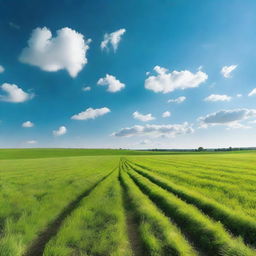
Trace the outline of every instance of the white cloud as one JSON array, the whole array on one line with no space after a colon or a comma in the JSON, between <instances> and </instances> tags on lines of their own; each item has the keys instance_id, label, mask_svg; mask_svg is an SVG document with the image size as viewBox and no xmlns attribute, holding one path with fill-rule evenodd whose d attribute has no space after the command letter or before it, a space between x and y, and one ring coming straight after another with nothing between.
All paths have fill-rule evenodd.
<instances>
[{"instance_id":1,"label":"white cloud","mask_svg":"<svg viewBox=\"0 0 256 256\"><path fill-rule=\"evenodd\" d=\"M151 121L155 119L155 117L153 117L151 113L147 114L144 115L140 113L137 111L132 114L134 119L141 120L139 121L146 122Z\"/></svg>"},{"instance_id":2,"label":"white cloud","mask_svg":"<svg viewBox=\"0 0 256 256\"><path fill-rule=\"evenodd\" d=\"M78 73L82 70L83 66L87 63L86 53L89 48L90 39L86 41L83 35L67 27L57 30L57 34L56 37L53 37L51 32L48 28L44 27L45 28L37 28L33 31L31 36L28 42L28 47L24 48L19 58L21 62L39 67L40 68L45 71L55 72L59 70L66 69L71 77L76 77Z\"/></svg>"},{"instance_id":3,"label":"white cloud","mask_svg":"<svg viewBox=\"0 0 256 256\"><path fill-rule=\"evenodd\" d=\"M169 72L168 69L158 66L154 66L154 71L158 74L150 76L145 80L145 88L152 91L157 92L168 93L173 91L179 89L183 90L189 88L193 88L197 87L202 83L206 81L208 77L208 75L200 70L195 73L193 73L187 70L181 71L175 71Z\"/></svg>"},{"instance_id":4,"label":"white cloud","mask_svg":"<svg viewBox=\"0 0 256 256\"><path fill-rule=\"evenodd\" d=\"M76 120L81 120L94 119L98 117L106 114L110 112L110 109L106 107L102 107L104 108L95 109L91 108L86 109L85 111L81 112L78 114L72 116L71 119Z\"/></svg>"},{"instance_id":5,"label":"white cloud","mask_svg":"<svg viewBox=\"0 0 256 256\"><path fill-rule=\"evenodd\" d=\"M85 86L87 87L83 87L82 90L85 91L90 91L91 89L91 87L89 86Z\"/></svg>"},{"instance_id":6,"label":"white cloud","mask_svg":"<svg viewBox=\"0 0 256 256\"><path fill-rule=\"evenodd\" d=\"M186 97L185 96L181 96L175 99L170 99L169 98L168 103L178 103L179 104L185 101L186 99Z\"/></svg>"},{"instance_id":7,"label":"white cloud","mask_svg":"<svg viewBox=\"0 0 256 256\"><path fill-rule=\"evenodd\" d=\"M107 74L106 75L104 78L100 78L97 83L99 85L104 86L104 85L108 86L107 92L108 91L114 93L119 91L123 89L124 87L125 89L125 84L121 83L118 79L115 78L117 77Z\"/></svg>"},{"instance_id":8,"label":"white cloud","mask_svg":"<svg viewBox=\"0 0 256 256\"><path fill-rule=\"evenodd\" d=\"M188 134L193 132L194 131L191 125L190 125L186 122L182 124L164 125L150 125L148 124L144 126L138 125L133 126L131 127L123 128L119 131L112 134L112 136L121 137L143 136L158 137L174 137L177 135Z\"/></svg>"},{"instance_id":9,"label":"white cloud","mask_svg":"<svg viewBox=\"0 0 256 256\"><path fill-rule=\"evenodd\" d=\"M171 112L170 111L166 111L162 113L162 117L165 118L170 117L171 116Z\"/></svg>"},{"instance_id":10,"label":"white cloud","mask_svg":"<svg viewBox=\"0 0 256 256\"><path fill-rule=\"evenodd\" d=\"M59 136L63 135L67 133L67 128L64 126L60 126L58 129L53 131L53 135L55 136Z\"/></svg>"},{"instance_id":11,"label":"white cloud","mask_svg":"<svg viewBox=\"0 0 256 256\"><path fill-rule=\"evenodd\" d=\"M256 95L256 88L254 88L248 95L248 96L252 96Z\"/></svg>"},{"instance_id":12,"label":"white cloud","mask_svg":"<svg viewBox=\"0 0 256 256\"><path fill-rule=\"evenodd\" d=\"M256 109L249 109L243 108L243 109L223 110L210 114L209 114L204 117L200 117L199 120L201 123L201 127L203 128L207 128L208 126L221 125L225 125L229 127L236 128L240 128L245 126L238 122L245 120L246 120L252 117L256 117Z\"/></svg>"},{"instance_id":13,"label":"white cloud","mask_svg":"<svg viewBox=\"0 0 256 256\"><path fill-rule=\"evenodd\" d=\"M239 65L229 65L231 66L226 66L222 67L221 72L222 75L226 78L231 78L231 74L233 70L234 71L237 67Z\"/></svg>"},{"instance_id":14,"label":"white cloud","mask_svg":"<svg viewBox=\"0 0 256 256\"><path fill-rule=\"evenodd\" d=\"M34 123L30 122L32 121L27 121L23 123L22 122L22 127L26 128L30 128L34 126Z\"/></svg>"},{"instance_id":15,"label":"white cloud","mask_svg":"<svg viewBox=\"0 0 256 256\"><path fill-rule=\"evenodd\" d=\"M2 73L6 70L5 69L1 64L0 66L0 73Z\"/></svg>"},{"instance_id":16,"label":"white cloud","mask_svg":"<svg viewBox=\"0 0 256 256\"><path fill-rule=\"evenodd\" d=\"M31 93L27 93L17 86L18 85L13 84L5 83L1 85L0 88L5 94L6 95L0 95L0 101L10 102L15 103L19 103L24 102L33 98L34 96L35 95Z\"/></svg>"},{"instance_id":17,"label":"white cloud","mask_svg":"<svg viewBox=\"0 0 256 256\"><path fill-rule=\"evenodd\" d=\"M152 141L147 139L144 140L139 143L141 145L147 145L151 143L152 143Z\"/></svg>"},{"instance_id":18,"label":"white cloud","mask_svg":"<svg viewBox=\"0 0 256 256\"><path fill-rule=\"evenodd\" d=\"M115 52L116 51L121 40L122 35L127 31L124 29L120 29L116 31L109 34L107 32L104 36L104 40L100 43L102 44L100 45L102 50L105 49L109 49L109 47L111 44Z\"/></svg>"},{"instance_id":19,"label":"white cloud","mask_svg":"<svg viewBox=\"0 0 256 256\"><path fill-rule=\"evenodd\" d=\"M237 94L236 97L239 98L243 96L242 94Z\"/></svg>"},{"instance_id":20,"label":"white cloud","mask_svg":"<svg viewBox=\"0 0 256 256\"><path fill-rule=\"evenodd\" d=\"M226 95L212 94L210 95L203 100L206 101L215 102L220 101L230 101L232 98L233 97Z\"/></svg>"},{"instance_id":21,"label":"white cloud","mask_svg":"<svg viewBox=\"0 0 256 256\"><path fill-rule=\"evenodd\" d=\"M29 144L36 144L38 142L35 140L30 140L25 143Z\"/></svg>"}]
</instances>

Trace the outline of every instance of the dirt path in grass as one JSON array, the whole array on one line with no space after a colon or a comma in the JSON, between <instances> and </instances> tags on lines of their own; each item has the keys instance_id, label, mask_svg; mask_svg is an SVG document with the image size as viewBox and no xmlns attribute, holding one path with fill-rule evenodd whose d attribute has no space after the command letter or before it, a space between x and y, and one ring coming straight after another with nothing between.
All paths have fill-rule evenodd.
<instances>
[{"instance_id":1,"label":"dirt path in grass","mask_svg":"<svg viewBox=\"0 0 256 256\"><path fill-rule=\"evenodd\" d=\"M145 253L142 246L141 241L138 230L138 227L135 221L135 217L132 211L130 210L126 210L126 219L127 231L129 239L129 240L133 253L134 256L141 256L145 255Z\"/></svg>"},{"instance_id":2,"label":"dirt path in grass","mask_svg":"<svg viewBox=\"0 0 256 256\"><path fill-rule=\"evenodd\" d=\"M125 210L126 224L128 237L131 248L133 252L133 256L146 256L145 249L143 248L143 244L139 234L138 226L136 222L134 212L132 211L129 199L126 194L125 190L121 181L120 177L119 176L119 180L121 188L122 193L123 205Z\"/></svg>"},{"instance_id":3,"label":"dirt path in grass","mask_svg":"<svg viewBox=\"0 0 256 256\"><path fill-rule=\"evenodd\" d=\"M41 232L37 238L31 245L27 250L24 255L25 256L42 256L46 245L58 232L61 227L62 224L65 220L75 209L79 207L79 203L80 203L82 199L89 195L92 190L110 175L111 175L116 168L109 173L109 174L105 176L90 188L85 191L81 194L74 200L64 208L64 209L53 222L50 223L46 229L42 232Z\"/></svg>"}]
</instances>

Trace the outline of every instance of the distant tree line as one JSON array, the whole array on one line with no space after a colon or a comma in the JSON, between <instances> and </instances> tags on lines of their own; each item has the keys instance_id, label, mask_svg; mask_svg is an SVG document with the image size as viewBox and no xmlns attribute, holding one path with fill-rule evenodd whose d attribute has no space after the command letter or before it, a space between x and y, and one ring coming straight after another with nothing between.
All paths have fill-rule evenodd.
<instances>
[{"instance_id":1,"label":"distant tree line","mask_svg":"<svg viewBox=\"0 0 256 256\"><path fill-rule=\"evenodd\" d=\"M205 151L209 152L218 151L234 151L251 150L256 150L256 147L237 147L219 148L204 148L200 146L196 149L141 149L141 151L147 151L164 152L201 152Z\"/></svg>"}]
</instances>

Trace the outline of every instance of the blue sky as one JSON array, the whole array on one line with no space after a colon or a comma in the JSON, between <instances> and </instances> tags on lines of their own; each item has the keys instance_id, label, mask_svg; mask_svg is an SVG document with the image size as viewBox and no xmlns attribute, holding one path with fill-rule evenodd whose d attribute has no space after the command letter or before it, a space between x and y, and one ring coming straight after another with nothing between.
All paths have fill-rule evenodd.
<instances>
[{"instance_id":1,"label":"blue sky","mask_svg":"<svg viewBox=\"0 0 256 256\"><path fill-rule=\"evenodd\" d=\"M0 147L85 147L138 148L192 148L200 146L206 147L255 146L256 132L256 108L255 104L256 94L255 72L256 56L256 2L252 0L243 1L203 0L188 1L182 0L151 0L131 1L109 0L90 1L66 0L60 6L59 1L0 0L0 32L1 36L0 53ZM174 101L183 96L183 102Z\"/></svg>"}]
</instances>

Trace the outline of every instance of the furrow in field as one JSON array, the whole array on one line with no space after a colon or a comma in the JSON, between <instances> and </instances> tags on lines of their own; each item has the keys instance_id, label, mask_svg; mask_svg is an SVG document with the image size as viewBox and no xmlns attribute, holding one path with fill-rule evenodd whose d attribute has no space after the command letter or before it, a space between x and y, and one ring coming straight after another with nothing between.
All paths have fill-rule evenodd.
<instances>
[{"instance_id":1,"label":"furrow in field","mask_svg":"<svg viewBox=\"0 0 256 256\"><path fill-rule=\"evenodd\" d=\"M201 211L217 221L219 221L231 232L236 236L241 236L245 242L255 246L256 244L256 221L252 218L245 215L241 212L234 211L229 208L224 206L213 200L206 197L201 194L178 185L157 175L145 170L141 168L135 167L130 164L128 165L135 171L147 178L152 182L169 191L188 203L192 204L201 210Z\"/></svg>"},{"instance_id":2,"label":"furrow in field","mask_svg":"<svg viewBox=\"0 0 256 256\"><path fill-rule=\"evenodd\" d=\"M232 237L224 228L221 223L212 220L195 207L183 201L173 194L163 189L137 173L130 168L128 173L133 180L149 198L173 220L184 232L189 234L190 239L193 239L194 243L198 245L208 256L251 256L256 255L256 251L247 246L239 239Z\"/></svg>"},{"instance_id":3,"label":"furrow in field","mask_svg":"<svg viewBox=\"0 0 256 256\"><path fill-rule=\"evenodd\" d=\"M133 162L133 164L137 166L152 172L157 173L161 175L167 176L182 184L185 184L201 188L205 188L209 189L209 188L223 192L231 198L236 198L241 204L244 202L244 198L246 197L248 202L249 202L253 205L256 205L256 200L254 194L256 190L255 186L250 186L248 189L248 186L243 186L243 191L239 191L239 193L236 192L241 188L242 185L240 183L236 185L227 184L224 182L218 182L210 180L198 178L196 178L192 175L188 175L181 173L176 173L168 172L156 169L153 169L143 165L139 164Z\"/></svg>"},{"instance_id":4,"label":"furrow in field","mask_svg":"<svg viewBox=\"0 0 256 256\"><path fill-rule=\"evenodd\" d=\"M246 184L249 182L246 182L243 186L244 189L250 192L256 192L256 189L253 182L255 180L245 179L243 177L239 177L241 173L234 173L229 176L233 177L231 176L233 175L238 177L235 177L236 181L232 180L232 178L228 178L223 179L219 178L215 178L211 175L203 176L197 175L197 169L190 168L194 171L180 170L174 170L172 169L170 170L171 166L167 166L164 168L168 168L169 171L165 171L158 167L158 169L153 169L148 167L144 165L133 162L132 163L137 166L148 170L158 172L164 175L171 176L177 176L181 178L185 177L186 181L188 177L193 180L200 181L204 182L204 181L209 183L209 180L211 185L218 184L222 185L223 183L224 187L226 187L228 182L229 184L228 185L232 186L236 186L238 184L237 181L242 181L240 180L246 181L250 181L250 184ZM126 161L130 162L130 159ZM221 176L220 172L218 175Z\"/></svg>"},{"instance_id":5,"label":"furrow in field","mask_svg":"<svg viewBox=\"0 0 256 256\"><path fill-rule=\"evenodd\" d=\"M252 165L235 165L234 167L233 161L228 165L227 166L226 161L211 162L203 163L200 161L199 162L194 160L190 160L184 161L184 159L176 160L175 161L172 157L171 159L152 158L150 159L146 159L148 163L151 163L159 165L159 164L177 168L179 171L183 171L183 168L195 169L199 168L202 169L206 169L214 174L216 172L220 171L224 173L231 174L235 174L239 171L241 175L247 175L251 176L255 178L256 174L255 172L256 170ZM243 170L242 172L240 171Z\"/></svg>"},{"instance_id":6,"label":"furrow in field","mask_svg":"<svg viewBox=\"0 0 256 256\"><path fill-rule=\"evenodd\" d=\"M122 200L123 206L125 210L126 224L126 228L130 245L133 252L133 256L146 256L145 251L145 249L141 238L139 232L138 227L136 221L136 217L134 212L132 209L131 203L128 197L123 185L123 181L121 177L121 173L123 169L123 164L122 160L120 160L119 167L119 171L118 180L120 184L122 196Z\"/></svg>"},{"instance_id":7,"label":"furrow in field","mask_svg":"<svg viewBox=\"0 0 256 256\"><path fill-rule=\"evenodd\" d=\"M131 256L133 255L127 234L126 229L125 214L125 210L123 206L121 188L118 178L119 174L119 170L117 169L94 189L91 193L80 202L79 207L72 212L65 220L57 235L48 242L44 252L43 256L63 256L80 255Z\"/></svg>"},{"instance_id":8,"label":"furrow in field","mask_svg":"<svg viewBox=\"0 0 256 256\"><path fill-rule=\"evenodd\" d=\"M234 171L226 171L228 170L222 168L222 166L213 169L211 165L205 166L201 166L187 165L186 168L180 168L182 167L182 163L181 162L179 167L176 166L173 168L172 162L166 162L163 165L159 159L158 161L154 162L153 166L158 166L159 169L163 168L166 169L170 170L173 172L180 172L195 176L196 177L218 181L224 181L228 183L235 184L239 181L243 181L247 184L254 185L256 181L256 175L253 175L251 171L246 171L243 169L239 169L243 171L242 172ZM150 162L147 161L147 164L150 165Z\"/></svg>"},{"instance_id":9,"label":"furrow in field","mask_svg":"<svg viewBox=\"0 0 256 256\"><path fill-rule=\"evenodd\" d=\"M173 256L195 256L199 255L184 237L176 226L170 222L170 221L154 204L139 188L129 176L126 172L126 169L123 165L120 171L120 181L123 187L128 199L130 203L131 208L134 212L139 231L140 236L143 243L144 251L142 254L137 254L140 256L146 255L149 256L164 256L168 255Z\"/></svg>"},{"instance_id":10,"label":"furrow in field","mask_svg":"<svg viewBox=\"0 0 256 256\"><path fill-rule=\"evenodd\" d=\"M61 226L64 221L79 205L80 201L91 193L95 187L96 187L110 175L117 167L108 174L101 179L95 184L93 184L90 188L86 190L78 196L70 203L66 206L62 212L57 216L57 218L48 225L45 230L40 233L38 237L31 245L27 250L24 255L25 256L42 256L46 245L51 239L53 237L57 234Z\"/></svg>"}]
</instances>

